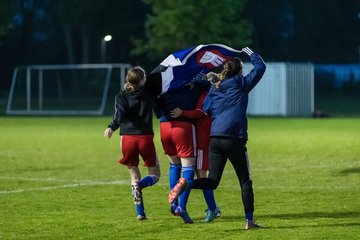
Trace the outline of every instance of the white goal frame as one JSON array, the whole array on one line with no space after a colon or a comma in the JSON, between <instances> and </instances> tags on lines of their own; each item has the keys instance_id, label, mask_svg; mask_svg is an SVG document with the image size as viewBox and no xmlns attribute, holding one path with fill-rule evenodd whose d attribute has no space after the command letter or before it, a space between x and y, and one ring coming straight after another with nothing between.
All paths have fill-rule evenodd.
<instances>
[{"instance_id":1,"label":"white goal frame","mask_svg":"<svg viewBox=\"0 0 360 240\"><path fill-rule=\"evenodd\" d=\"M111 77L114 69L120 70L120 86L124 86L123 85L127 70L132 66L129 64L116 63L118 64L81 64L59 65L30 65L17 67L14 71L12 78L12 82L9 94L6 111L6 115L103 115L105 109L107 97L108 95ZM62 69L106 69L106 74L103 92L101 102L96 110L83 110L79 109L75 110L44 110L43 107L43 70L60 70ZM18 74L21 69L26 71L26 109L12 109L13 98L16 82L18 78ZM38 108L32 108L31 85L33 81L38 81ZM32 79L32 72L37 70L37 79Z\"/></svg>"}]
</instances>

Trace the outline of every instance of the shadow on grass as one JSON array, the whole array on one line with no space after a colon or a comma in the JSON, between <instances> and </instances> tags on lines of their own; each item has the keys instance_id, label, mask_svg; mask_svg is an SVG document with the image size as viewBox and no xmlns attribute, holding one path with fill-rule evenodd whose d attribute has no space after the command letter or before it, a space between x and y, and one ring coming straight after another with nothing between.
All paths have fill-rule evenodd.
<instances>
[{"instance_id":1,"label":"shadow on grass","mask_svg":"<svg viewBox=\"0 0 360 240\"><path fill-rule=\"evenodd\" d=\"M264 226L260 224L262 227L260 228L255 230L255 231L259 231L269 229L289 229L308 228L316 228L331 227L333 230L333 228L342 227L340 228L349 227L356 227L360 226L360 223L356 222L339 224L340 223L324 224L314 224L314 222L313 221L309 221L309 224L291 225L287 224L282 226ZM239 232L239 230L247 231L241 228L237 228L235 229L231 229L223 231L226 232Z\"/></svg>"},{"instance_id":2,"label":"shadow on grass","mask_svg":"<svg viewBox=\"0 0 360 240\"><path fill-rule=\"evenodd\" d=\"M330 227L334 228L339 227L349 227L360 226L360 223L356 222L348 223L340 223L322 224L314 224L314 222L313 221L309 221L309 224L295 225L274 226L264 227L266 229L288 229L305 228L309 228L326 227Z\"/></svg>"},{"instance_id":3,"label":"shadow on grass","mask_svg":"<svg viewBox=\"0 0 360 240\"><path fill-rule=\"evenodd\" d=\"M258 215L258 217L283 219L290 219L309 218L307 219L316 218L360 218L360 212L348 211L346 212L316 212L296 213L276 214L270 214Z\"/></svg>"},{"instance_id":4,"label":"shadow on grass","mask_svg":"<svg viewBox=\"0 0 360 240\"><path fill-rule=\"evenodd\" d=\"M355 173L353 174L359 174L360 172L360 167L356 168L350 168L342 170L343 171L338 172L338 175L347 175Z\"/></svg>"},{"instance_id":5,"label":"shadow on grass","mask_svg":"<svg viewBox=\"0 0 360 240\"><path fill-rule=\"evenodd\" d=\"M348 212L317 212L295 213L273 214L260 214L255 216L257 219L268 218L282 219L287 220L304 218L308 219L321 218L332 218L336 219L347 218L360 218L360 212L346 211ZM230 216L223 215L219 218L220 220L221 221L228 222L239 221L243 221L242 216L236 216L234 215Z\"/></svg>"},{"instance_id":6,"label":"shadow on grass","mask_svg":"<svg viewBox=\"0 0 360 240\"><path fill-rule=\"evenodd\" d=\"M273 226L262 226L260 230L265 229L263 230L270 229L288 229L307 228L330 227L360 227L360 222L356 221L357 222L337 223L326 223L324 224L320 223L316 223L316 219L321 218L343 219L346 218L360 218L360 212L352 212L316 212L298 213L276 214L266 214L256 215L256 219L260 219L259 223L261 226L261 219L267 218L287 220L305 219L309 219L309 224L295 224L287 223L283 225ZM241 217L237 216L222 216L216 221L229 222L236 222L236 221L245 223ZM239 231L239 229L235 229L233 230L227 230L227 232Z\"/></svg>"},{"instance_id":7,"label":"shadow on grass","mask_svg":"<svg viewBox=\"0 0 360 240\"><path fill-rule=\"evenodd\" d=\"M360 223L355 222L349 223L345 223L341 224L337 223L325 224L314 224L314 222L313 221L309 221L309 224L291 225L287 224L282 226L262 226L262 228L258 230L265 229L288 229L307 228L318 228L329 227L333 228L340 227L342 228L347 227L355 227L360 226Z\"/></svg>"}]
</instances>

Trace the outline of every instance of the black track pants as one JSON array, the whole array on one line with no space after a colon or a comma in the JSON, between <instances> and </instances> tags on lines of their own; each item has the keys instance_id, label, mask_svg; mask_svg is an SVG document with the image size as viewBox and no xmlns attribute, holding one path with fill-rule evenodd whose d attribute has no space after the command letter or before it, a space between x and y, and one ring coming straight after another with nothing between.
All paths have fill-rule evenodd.
<instances>
[{"instance_id":1,"label":"black track pants","mask_svg":"<svg viewBox=\"0 0 360 240\"><path fill-rule=\"evenodd\" d=\"M216 189L220 182L224 168L228 158L233 166L237 175L241 188L242 196L242 200L244 207L245 213L249 213L254 211L254 197L253 193L252 182L250 178L248 164L246 154L245 140L240 139L230 138L212 137L210 141L209 152L209 159L210 163L209 174L208 178L202 178L194 180L192 188L197 189Z\"/></svg>"}]
</instances>

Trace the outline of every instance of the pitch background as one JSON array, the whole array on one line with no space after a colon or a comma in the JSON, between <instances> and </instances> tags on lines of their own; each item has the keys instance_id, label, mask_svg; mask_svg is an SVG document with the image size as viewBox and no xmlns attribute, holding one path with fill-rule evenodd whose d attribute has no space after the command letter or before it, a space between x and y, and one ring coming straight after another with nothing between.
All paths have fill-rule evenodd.
<instances>
[{"instance_id":1,"label":"pitch background","mask_svg":"<svg viewBox=\"0 0 360 240\"><path fill-rule=\"evenodd\" d=\"M255 196L256 217L264 229L252 231L244 231L243 211L240 192L236 177L230 163L227 164L220 186L215 192L217 202L222 211L222 216L211 223L203 223L204 211L206 207L201 191L195 190L191 192L188 207L188 211L196 223L192 225L184 225L180 218L171 215L167 201L168 187L168 161L163 153L159 139L158 120L154 122L156 144L163 177L158 184L144 190L145 208L149 220L142 222L135 221L135 211L132 200L127 169L116 162L121 156L119 149L119 137L116 133L111 140L104 140L103 131L112 117L87 118L83 117L0 117L0 239L269 239L359 239L360 230L360 120L353 118L320 119L256 118L249 118L249 141L248 145ZM147 172L142 168L143 176Z\"/></svg>"}]
</instances>

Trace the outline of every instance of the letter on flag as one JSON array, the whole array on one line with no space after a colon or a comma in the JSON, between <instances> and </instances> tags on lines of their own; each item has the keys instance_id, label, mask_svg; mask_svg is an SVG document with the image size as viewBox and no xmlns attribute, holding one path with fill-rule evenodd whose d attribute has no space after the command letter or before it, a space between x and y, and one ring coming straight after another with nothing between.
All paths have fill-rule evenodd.
<instances>
[{"instance_id":1,"label":"letter on flag","mask_svg":"<svg viewBox=\"0 0 360 240\"><path fill-rule=\"evenodd\" d=\"M222 64L226 60L236 56L243 51L237 50L222 44L209 44L207 45L200 45L185 49L179 50L171 54L161 62L159 66L154 69L150 74L146 83L146 87L154 96L158 96L168 91L180 88L194 80L203 76Z\"/></svg>"}]
</instances>

